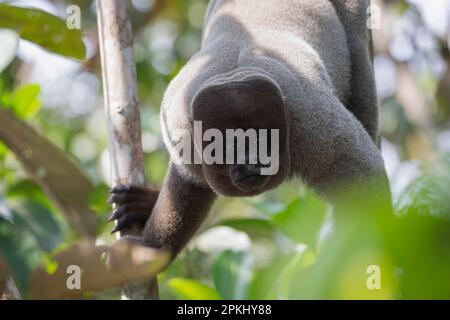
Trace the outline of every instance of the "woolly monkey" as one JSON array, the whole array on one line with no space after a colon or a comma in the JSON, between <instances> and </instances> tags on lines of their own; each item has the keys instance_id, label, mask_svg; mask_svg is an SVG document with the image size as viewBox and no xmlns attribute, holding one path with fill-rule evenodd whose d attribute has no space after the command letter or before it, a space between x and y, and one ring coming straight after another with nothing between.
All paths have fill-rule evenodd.
<instances>
[{"instance_id":1,"label":"woolly monkey","mask_svg":"<svg viewBox=\"0 0 450 320\"><path fill-rule=\"evenodd\" d=\"M118 220L115 232L136 223L143 226L143 240L148 246L169 248L175 256L186 244L204 220L217 196L253 196L275 188L288 178L297 177L331 202L335 201L335 194L342 184L361 182L366 184L380 176L381 188L388 188L383 161L378 148L378 113L371 56L370 35L367 25L369 0L212 0L209 5L205 18L201 50L191 58L169 85L162 100L161 123L164 141L172 159L160 192L129 186L119 186L112 190L111 201L118 205L111 218ZM260 174L264 167L259 160L254 164L236 164L176 163L175 159L179 157L180 129L193 133L195 121L202 123L203 130L214 129L225 134L226 129L266 129L278 131L278 171L272 175ZM200 146L193 141L193 153L198 152Z\"/></svg>"}]
</instances>

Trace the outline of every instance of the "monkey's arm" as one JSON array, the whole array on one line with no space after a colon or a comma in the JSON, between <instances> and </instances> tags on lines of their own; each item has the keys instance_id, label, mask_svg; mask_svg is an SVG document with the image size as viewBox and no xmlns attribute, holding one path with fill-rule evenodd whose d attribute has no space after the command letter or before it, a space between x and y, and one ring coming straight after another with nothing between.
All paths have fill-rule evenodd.
<instances>
[{"instance_id":1,"label":"monkey's arm","mask_svg":"<svg viewBox=\"0 0 450 320\"><path fill-rule=\"evenodd\" d=\"M290 151L294 156L290 163L298 166L298 172L306 182L332 202L345 185L356 185L359 195L367 193L371 190L379 189L385 196L385 201L390 201L389 186L381 153L367 132L351 112L343 105L326 84L312 83L304 81L298 94L298 98L290 103L296 103L297 108L293 108L293 122L290 127L295 139L291 144L298 146Z\"/></svg>"},{"instance_id":2,"label":"monkey's arm","mask_svg":"<svg viewBox=\"0 0 450 320\"><path fill-rule=\"evenodd\" d=\"M298 118L300 144L304 145L302 154L306 158L299 158L309 164L304 167L303 173L305 180L334 206L335 219L340 219L348 214L361 214L372 215L389 214L393 212L390 188L381 153L359 121L351 114L331 91L324 87L318 86L304 87L316 98L311 101L311 107L305 112L300 113Z\"/></svg>"},{"instance_id":3,"label":"monkey's arm","mask_svg":"<svg viewBox=\"0 0 450 320\"><path fill-rule=\"evenodd\" d=\"M170 250L174 258L186 244L187 244L206 217L216 197L215 193L208 187L198 185L187 180L179 174L175 165L171 163L159 194L156 190L131 186L119 186L113 189L110 201L118 206L110 219L119 221L114 231L119 231L135 223L143 228L143 237L125 237L129 240L139 242L154 248L164 248Z\"/></svg>"},{"instance_id":4,"label":"monkey's arm","mask_svg":"<svg viewBox=\"0 0 450 320\"><path fill-rule=\"evenodd\" d=\"M145 244L151 247L158 248L167 248L172 252L173 258L186 245L198 229L206 217L216 197L215 193L208 187L195 184L180 175L175 165L171 163L168 170L166 177L151 215L146 224L143 234Z\"/></svg>"},{"instance_id":5,"label":"monkey's arm","mask_svg":"<svg viewBox=\"0 0 450 320\"><path fill-rule=\"evenodd\" d=\"M372 63L372 59L370 30L368 30L367 25L369 0L331 0L345 30L347 37L347 44L349 49L351 60L351 92L346 106L356 117L362 124L376 144L378 144L379 135L378 130L378 107L375 86L375 82Z\"/></svg>"}]
</instances>

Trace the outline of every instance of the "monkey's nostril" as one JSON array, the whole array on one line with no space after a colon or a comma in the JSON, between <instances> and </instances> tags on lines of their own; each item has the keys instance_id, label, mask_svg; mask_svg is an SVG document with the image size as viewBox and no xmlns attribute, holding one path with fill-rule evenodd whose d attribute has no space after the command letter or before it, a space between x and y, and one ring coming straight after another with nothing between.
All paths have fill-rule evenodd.
<instances>
[{"instance_id":1,"label":"monkey's nostril","mask_svg":"<svg viewBox=\"0 0 450 320\"><path fill-rule=\"evenodd\" d=\"M243 164L241 165L237 165L232 168L231 173L232 177L236 180L240 180L247 177L260 175L260 167L254 164Z\"/></svg>"},{"instance_id":2,"label":"monkey's nostril","mask_svg":"<svg viewBox=\"0 0 450 320\"><path fill-rule=\"evenodd\" d=\"M260 174L260 169L257 165L253 164L247 164L245 165L244 166L244 171L245 171L250 174Z\"/></svg>"},{"instance_id":3,"label":"monkey's nostril","mask_svg":"<svg viewBox=\"0 0 450 320\"><path fill-rule=\"evenodd\" d=\"M254 191L258 190L265 185L268 180L268 176L262 176L260 173L260 166L252 164L246 164L244 165L237 165L233 167L230 173L231 180L232 180L234 185L238 187L239 189L247 191Z\"/></svg>"}]
</instances>

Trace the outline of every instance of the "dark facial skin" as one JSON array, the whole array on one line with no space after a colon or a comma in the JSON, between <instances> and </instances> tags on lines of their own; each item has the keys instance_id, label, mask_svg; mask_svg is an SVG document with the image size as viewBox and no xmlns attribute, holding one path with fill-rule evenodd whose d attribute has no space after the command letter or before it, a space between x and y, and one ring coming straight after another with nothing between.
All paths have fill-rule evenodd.
<instances>
[{"instance_id":1,"label":"dark facial skin","mask_svg":"<svg viewBox=\"0 0 450 320\"><path fill-rule=\"evenodd\" d=\"M202 128L204 133L207 129L218 129L222 133L225 145L226 129L257 130L265 128L268 132L268 149L270 153L271 143L279 143L279 168L277 173L273 175L261 175L261 168L270 164L262 165L260 159L256 158L256 164L249 163L248 140L245 149L245 163L237 163L236 158L233 164L202 164L202 173L208 184L216 193L227 196L253 196L277 187L287 176L289 169L288 140L288 127L285 108L280 90L266 77L254 76L248 79L205 87L196 97L192 107L192 121L202 121ZM270 141L270 132L273 128L279 131L279 141ZM211 142L203 142L204 148ZM258 151L260 146L258 141Z\"/></svg>"},{"instance_id":2,"label":"dark facial skin","mask_svg":"<svg viewBox=\"0 0 450 320\"><path fill-rule=\"evenodd\" d=\"M239 165L233 165L229 170L229 176L234 186L236 186L240 191L245 192L258 192L265 187L270 180L270 176L261 174L261 164L241 164Z\"/></svg>"}]
</instances>

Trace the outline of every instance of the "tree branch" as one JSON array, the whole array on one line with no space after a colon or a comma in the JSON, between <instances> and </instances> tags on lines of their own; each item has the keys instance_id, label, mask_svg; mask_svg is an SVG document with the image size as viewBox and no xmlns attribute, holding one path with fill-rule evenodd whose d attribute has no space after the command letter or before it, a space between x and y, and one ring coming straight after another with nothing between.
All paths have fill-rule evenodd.
<instances>
[{"instance_id":1,"label":"tree branch","mask_svg":"<svg viewBox=\"0 0 450 320\"><path fill-rule=\"evenodd\" d=\"M102 63L102 70L105 104L109 135L109 147L113 185L121 184L126 185L144 186L145 182L141 137L140 116L137 94L136 73L132 52L133 40L130 18L130 2L121 0L97 0L97 10L100 54ZM123 299L158 299L155 283L153 279L149 284L143 286L135 283L127 285L123 291ZM140 235L140 230L127 230L120 235Z\"/></svg>"},{"instance_id":2,"label":"tree branch","mask_svg":"<svg viewBox=\"0 0 450 320\"><path fill-rule=\"evenodd\" d=\"M123 240L119 240L113 246L97 246L88 241L81 241L58 253L52 258L57 264L57 270L50 275L42 264L32 272L29 283L30 293L34 299L56 299L81 298L93 293L101 292L116 288L131 280L138 281L152 277L166 266L169 260L169 254L161 250L156 250ZM80 287L75 289L69 289L67 282L69 281L67 271L69 266L77 266L82 272L80 279Z\"/></svg>"}]
</instances>

